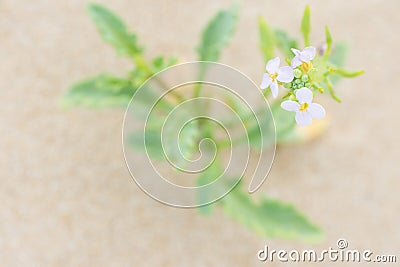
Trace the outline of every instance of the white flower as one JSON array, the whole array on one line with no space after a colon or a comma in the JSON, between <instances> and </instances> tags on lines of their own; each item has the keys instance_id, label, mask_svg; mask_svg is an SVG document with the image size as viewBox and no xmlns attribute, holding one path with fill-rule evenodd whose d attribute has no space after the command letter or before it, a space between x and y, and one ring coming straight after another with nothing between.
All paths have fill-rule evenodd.
<instances>
[{"instance_id":1,"label":"white flower","mask_svg":"<svg viewBox=\"0 0 400 267\"><path fill-rule=\"evenodd\" d=\"M324 108L320 105L316 103L312 103L313 98L313 94L311 90L307 88L303 87L303 88L296 90L295 93L298 102L289 100L285 101L281 103L281 107L286 110L296 112L295 119L298 125L305 126L312 124L312 118L319 119L323 118L325 116L325 112Z\"/></svg>"},{"instance_id":2,"label":"white flower","mask_svg":"<svg viewBox=\"0 0 400 267\"><path fill-rule=\"evenodd\" d=\"M292 68L295 68L299 66L303 63L309 64L311 60L312 60L315 58L316 52L316 48L311 46L305 48L301 51L298 50L293 48L291 49L295 56L292 60L291 63Z\"/></svg>"},{"instance_id":3,"label":"white flower","mask_svg":"<svg viewBox=\"0 0 400 267\"><path fill-rule=\"evenodd\" d=\"M260 84L261 89L265 89L270 86L273 97L276 98L278 94L278 85L277 81L285 83L288 83L292 81L294 77L294 73L293 69L289 66L287 66L279 67L280 63L280 59L281 58L277 57L273 59L272 59L267 63L266 68L267 74L266 72L263 76L261 86Z\"/></svg>"}]
</instances>

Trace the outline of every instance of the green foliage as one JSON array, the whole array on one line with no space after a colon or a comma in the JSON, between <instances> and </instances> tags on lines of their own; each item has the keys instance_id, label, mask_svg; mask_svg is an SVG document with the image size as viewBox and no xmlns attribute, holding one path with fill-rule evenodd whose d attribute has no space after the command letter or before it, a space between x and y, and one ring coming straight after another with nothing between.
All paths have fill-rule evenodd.
<instances>
[{"instance_id":1,"label":"green foliage","mask_svg":"<svg viewBox=\"0 0 400 267\"><path fill-rule=\"evenodd\" d=\"M310 45L310 41L309 37L311 29L311 24L310 11L310 7L307 5L304 11L300 29L304 39L305 46L309 46Z\"/></svg>"},{"instance_id":2,"label":"green foliage","mask_svg":"<svg viewBox=\"0 0 400 267\"><path fill-rule=\"evenodd\" d=\"M137 150L143 151L148 153L149 157L155 160L159 160L164 159L164 153L162 148L161 137L160 132L154 129L150 129L145 132L137 132L130 135L126 141L131 148Z\"/></svg>"},{"instance_id":3,"label":"green foliage","mask_svg":"<svg viewBox=\"0 0 400 267\"><path fill-rule=\"evenodd\" d=\"M348 48L346 44L342 43L336 43L332 50L330 55L329 56L329 61L332 65L336 66L341 67L344 65L348 50Z\"/></svg>"},{"instance_id":4,"label":"green foliage","mask_svg":"<svg viewBox=\"0 0 400 267\"><path fill-rule=\"evenodd\" d=\"M219 11L210 21L203 31L201 40L200 44L196 49L198 53L199 61L217 61L219 58L222 50L229 42L235 30L238 18L238 5L233 5L230 9L224 10ZM200 96L200 92L202 87L202 83L198 83L193 95L195 98ZM201 80L206 70L204 68L199 70L199 80Z\"/></svg>"},{"instance_id":5,"label":"green foliage","mask_svg":"<svg viewBox=\"0 0 400 267\"><path fill-rule=\"evenodd\" d=\"M289 36L287 32L284 31L279 29L275 29L274 32L275 37L277 46L280 50L287 58L292 58L293 56L293 52L291 51L291 47L292 48L298 47L298 43L297 40Z\"/></svg>"},{"instance_id":6,"label":"green foliage","mask_svg":"<svg viewBox=\"0 0 400 267\"><path fill-rule=\"evenodd\" d=\"M227 45L231 38L234 32L237 23L238 15L238 6L234 5L229 9L218 12L216 16L211 20L204 30L202 36L201 42L197 49L199 56L199 61L217 61L223 48Z\"/></svg>"},{"instance_id":7,"label":"green foliage","mask_svg":"<svg viewBox=\"0 0 400 267\"><path fill-rule=\"evenodd\" d=\"M331 34L329 30L328 26L325 26L325 30L326 40L327 47L325 53L326 55L330 55L331 50L332 46L332 42L333 42Z\"/></svg>"},{"instance_id":8,"label":"green foliage","mask_svg":"<svg viewBox=\"0 0 400 267\"><path fill-rule=\"evenodd\" d=\"M197 186L203 186L208 184L212 182L216 179L221 175L222 171L220 164L218 160L214 160L214 161L206 170L199 174L199 176L197 179ZM214 204L210 204L203 206L199 207L199 211L203 214L207 215L211 214L215 206ZM203 203L205 201L204 200L208 199L206 195L203 195L207 193L207 192L203 190L199 191L197 195L199 203Z\"/></svg>"},{"instance_id":9,"label":"green foliage","mask_svg":"<svg viewBox=\"0 0 400 267\"><path fill-rule=\"evenodd\" d=\"M134 67L123 79L107 74L84 80L72 86L66 94L62 102L63 106L82 105L88 107L126 107L135 91L152 75L176 63L176 58L162 55L148 61L143 54L143 47L138 45L137 36L129 31L123 21L105 7L98 4L89 4L88 11L104 41L115 48L118 55L125 56L133 61ZM229 216L264 237L295 239L310 241L319 240L322 236L321 230L313 224L293 207L276 200L266 198L256 203L253 197L243 190L239 185L218 203ZM134 133L126 140L133 149L147 150L149 157L156 160L165 160L165 154L179 166L197 152L197 143L200 137L212 137L214 133L207 124L193 121L185 126L180 133L179 146L167 146L174 143L173 135L166 130L165 135L166 140L161 141L161 128L168 114L177 103L181 103L185 95L176 95L174 100L169 99L159 102L153 118L149 118L145 133L141 132ZM333 39L327 26L325 32L327 48L324 57L316 57L313 61L313 68L300 73L306 78L303 82L310 81L315 91L325 87L335 100L340 101L331 85L341 77L355 77L363 73L363 71L350 72L342 68L346 54L346 47L340 43L333 45ZM210 21L202 32L201 41L196 50L200 61L217 61L232 37L238 20L238 7L235 5L228 9L219 11ZM259 17L258 22L261 51L266 62L273 57L278 48L286 57L289 62L293 55L291 48L298 48L298 41L282 30L270 27L264 18ZM247 130L248 136L243 137L254 148L261 148L261 144L270 146L274 140L261 140L261 129L273 129L273 122L268 115L257 124L253 114L232 102L232 108L237 111ZM280 107L281 101L275 101L271 106L276 128L276 139L278 143L287 143L296 138L294 113L284 111ZM141 100L135 107L134 114L142 119L147 118L146 107L152 104L158 95L149 88L138 91ZM204 185L213 181L221 172L221 166L217 158L210 167L199 175L197 185ZM300 29L304 39L305 46L309 46L311 26L309 5L305 7ZM200 208L201 213L210 214L215 205L208 205ZM177 127L181 127L185 116L178 117L171 122ZM283 99L293 99L293 90L288 86L289 92ZM195 88L195 96L199 96L201 84ZM206 197L203 192L197 196L200 202ZM202 68L199 72L200 79L205 72ZM218 148L224 148L222 144L217 144ZM163 143L167 145L163 151Z\"/></svg>"},{"instance_id":10,"label":"green foliage","mask_svg":"<svg viewBox=\"0 0 400 267\"><path fill-rule=\"evenodd\" d=\"M323 236L322 232L318 227L313 224L303 215L292 206L276 200L265 198L258 204L252 201L248 193L243 191L239 185L221 200L221 204L225 212L233 219L239 222L260 235L267 238L272 238L295 239L309 242L313 242L321 240Z\"/></svg>"},{"instance_id":11,"label":"green foliage","mask_svg":"<svg viewBox=\"0 0 400 267\"><path fill-rule=\"evenodd\" d=\"M101 35L104 41L108 43L114 47L119 55L127 56L132 58L141 53L143 49L137 43L137 38L135 34L129 33L125 25L121 19L106 8L98 4L93 3L88 5L88 11Z\"/></svg>"},{"instance_id":12,"label":"green foliage","mask_svg":"<svg viewBox=\"0 0 400 267\"><path fill-rule=\"evenodd\" d=\"M62 106L67 107L78 105L94 108L111 107L125 107L129 102L134 91L131 82L128 80L115 77L107 74L103 74L96 77L84 80L71 86L68 92L66 93L61 102Z\"/></svg>"},{"instance_id":13,"label":"green foliage","mask_svg":"<svg viewBox=\"0 0 400 267\"><path fill-rule=\"evenodd\" d=\"M275 38L274 33L267 23L263 17L259 17L258 20L259 31L260 41L260 49L264 57L264 60L267 61L273 58L274 57L275 47Z\"/></svg>"},{"instance_id":14,"label":"green foliage","mask_svg":"<svg viewBox=\"0 0 400 267\"><path fill-rule=\"evenodd\" d=\"M145 60L142 54L143 48L137 44L137 36L133 33L129 33L124 23L120 18L105 7L99 4L92 3L88 5L88 11L94 22L104 41L113 46L116 50L118 55L126 56L132 60L135 66L128 74L126 79L118 78L107 74L84 80L77 83L71 87L62 100L62 105L66 107L77 105L102 108L107 107L126 107L135 91L150 77L154 74L176 63L177 59L173 57L159 56L154 59L149 63Z\"/></svg>"}]
</instances>

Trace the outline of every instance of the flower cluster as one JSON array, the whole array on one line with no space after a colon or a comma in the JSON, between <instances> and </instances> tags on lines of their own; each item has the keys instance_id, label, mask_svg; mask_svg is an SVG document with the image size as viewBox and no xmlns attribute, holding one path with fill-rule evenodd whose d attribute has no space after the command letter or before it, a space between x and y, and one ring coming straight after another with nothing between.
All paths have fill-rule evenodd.
<instances>
[{"instance_id":1,"label":"flower cluster","mask_svg":"<svg viewBox=\"0 0 400 267\"><path fill-rule=\"evenodd\" d=\"M312 102L313 98L313 82L310 74L314 69L312 62L316 55L316 48L311 46L305 48L301 51L293 48L291 49L294 54L294 57L291 61L291 66L284 66L280 67L280 58L277 57L268 61L266 68L266 72L263 76L261 86L260 84L261 89L270 88L274 98L278 97L278 89L279 85L282 85L290 91L284 98L289 98L289 100L283 101L280 106L287 111L291 111L296 113L295 119L297 123L302 126L306 126L312 124L312 119L322 119L325 115L325 109L320 105Z\"/></svg>"}]
</instances>

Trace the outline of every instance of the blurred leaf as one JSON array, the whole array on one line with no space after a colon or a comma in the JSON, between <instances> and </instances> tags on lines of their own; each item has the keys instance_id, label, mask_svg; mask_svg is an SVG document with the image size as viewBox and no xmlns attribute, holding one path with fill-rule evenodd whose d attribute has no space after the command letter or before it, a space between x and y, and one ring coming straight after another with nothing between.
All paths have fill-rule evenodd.
<instances>
[{"instance_id":1,"label":"blurred leaf","mask_svg":"<svg viewBox=\"0 0 400 267\"><path fill-rule=\"evenodd\" d=\"M176 157L180 157L181 153L187 158L191 158L194 152L198 150L198 145L197 141L200 134L198 130L198 126L197 121L193 120L185 125L181 130L179 137L179 143L180 151L176 152L180 154Z\"/></svg>"},{"instance_id":2,"label":"blurred leaf","mask_svg":"<svg viewBox=\"0 0 400 267\"><path fill-rule=\"evenodd\" d=\"M126 107L130 100L134 92L131 82L127 80L111 76L111 75L104 74L99 76L82 81L72 86L64 96L61 102L62 106L67 107L78 105L89 107L95 107L99 108L104 107Z\"/></svg>"},{"instance_id":3,"label":"blurred leaf","mask_svg":"<svg viewBox=\"0 0 400 267\"><path fill-rule=\"evenodd\" d=\"M167 113L163 115L157 114L153 112L148 118L148 122L155 122L160 121L160 124L155 127L160 136L163 132L163 148L170 161L175 163L178 166L184 166L188 162L187 159L191 159L194 153L198 151L198 145L197 141L200 134L198 130L198 125L196 120L191 121L187 123L186 116L183 112L182 108L179 112L175 113L173 119L169 120L167 125L163 124L169 114ZM176 134L179 130L179 135Z\"/></svg>"},{"instance_id":4,"label":"blurred leaf","mask_svg":"<svg viewBox=\"0 0 400 267\"><path fill-rule=\"evenodd\" d=\"M276 29L274 32L276 43L277 46L281 51L287 58L291 58L294 56L292 50L291 52L291 48L297 48L298 46L297 40L295 39L290 37L286 32L282 30Z\"/></svg>"},{"instance_id":5,"label":"blurred leaf","mask_svg":"<svg viewBox=\"0 0 400 267\"><path fill-rule=\"evenodd\" d=\"M150 158L155 160L159 160L164 159L164 154L161 141L161 137L160 132L156 130L151 129L144 132L146 133L141 132L137 132L132 134L128 136L127 142L130 147L138 151L147 152Z\"/></svg>"},{"instance_id":6,"label":"blurred leaf","mask_svg":"<svg viewBox=\"0 0 400 267\"><path fill-rule=\"evenodd\" d=\"M336 44L333 48L331 55L329 57L329 62L335 65L335 66L342 67L344 66L345 60L347 55L348 49L347 45L343 43L336 43Z\"/></svg>"},{"instance_id":7,"label":"blurred leaf","mask_svg":"<svg viewBox=\"0 0 400 267\"><path fill-rule=\"evenodd\" d=\"M332 46L332 42L333 42L331 34L329 30L328 26L325 26L325 30L326 40L327 48L325 52L326 55L329 55L331 51Z\"/></svg>"},{"instance_id":8,"label":"blurred leaf","mask_svg":"<svg viewBox=\"0 0 400 267\"><path fill-rule=\"evenodd\" d=\"M166 58L165 56L157 56L159 57L154 58L152 62L152 65L153 73L156 73L165 69L177 63L178 61L179 60L175 57Z\"/></svg>"},{"instance_id":9,"label":"blurred leaf","mask_svg":"<svg viewBox=\"0 0 400 267\"><path fill-rule=\"evenodd\" d=\"M207 169L200 173L200 174L197 181L197 186L203 186L208 184L212 182L220 176L222 172L223 172L220 164L218 160L214 160L214 161ZM207 215L211 214L215 206L213 203L198 208L201 213ZM206 195L203 194L208 193L204 190L199 190L197 195L199 203L203 203L204 201L208 199Z\"/></svg>"},{"instance_id":10,"label":"blurred leaf","mask_svg":"<svg viewBox=\"0 0 400 267\"><path fill-rule=\"evenodd\" d=\"M249 120L250 122L246 127L247 131L249 144L252 148L261 149L268 147L274 143L273 127L273 123L270 116L266 114L259 116L259 120L258 123L255 117L253 117ZM265 137L265 133L272 133L267 135ZM264 133L264 136L261 134Z\"/></svg>"},{"instance_id":11,"label":"blurred leaf","mask_svg":"<svg viewBox=\"0 0 400 267\"><path fill-rule=\"evenodd\" d=\"M112 45L117 51L118 55L133 57L137 54L142 52L142 48L137 44L137 38L135 34L129 33L124 23L120 18L105 7L99 4L92 3L88 5L88 11L103 38L104 41Z\"/></svg>"},{"instance_id":12,"label":"blurred leaf","mask_svg":"<svg viewBox=\"0 0 400 267\"><path fill-rule=\"evenodd\" d=\"M311 29L310 9L309 5L307 5L304 11L302 20L301 25L301 29L300 29L303 35L305 46L309 46L310 44L309 36Z\"/></svg>"},{"instance_id":13,"label":"blurred leaf","mask_svg":"<svg viewBox=\"0 0 400 267\"><path fill-rule=\"evenodd\" d=\"M346 44L342 43L336 43L332 50L331 55L330 53L328 61L335 66L339 67L343 67L345 63L346 55L347 57L348 48ZM340 77L338 76L335 76L331 77L331 81L334 85L335 84L340 80Z\"/></svg>"},{"instance_id":14,"label":"blurred leaf","mask_svg":"<svg viewBox=\"0 0 400 267\"><path fill-rule=\"evenodd\" d=\"M235 4L234 6L227 10L222 10L218 12L216 16L211 20L202 33L202 37L201 42L197 49L199 56L199 61L216 61L219 59L221 51L229 42L234 32L237 22L238 14L237 16L238 8Z\"/></svg>"},{"instance_id":15,"label":"blurred leaf","mask_svg":"<svg viewBox=\"0 0 400 267\"><path fill-rule=\"evenodd\" d=\"M251 195L241 189L240 184L221 200L221 203L224 210L231 218L239 222L258 234L267 238L278 238L298 240L308 241L309 242L322 240L323 236L322 231L308 220L304 215L299 212L292 206L276 200L265 198L259 204L255 203L251 200Z\"/></svg>"},{"instance_id":16,"label":"blurred leaf","mask_svg":"<svg viewBox=\"0 0 400 267\"><path fill-rule=\"evenodd\" d=\"M258 22L259 29L260 43L260 48L264 56L264 60L267 61L273 58L274 57L275 43L275 37L273 32L266 22L264 18L263 17L259 17Z\"/></svg>"}]
</instances>

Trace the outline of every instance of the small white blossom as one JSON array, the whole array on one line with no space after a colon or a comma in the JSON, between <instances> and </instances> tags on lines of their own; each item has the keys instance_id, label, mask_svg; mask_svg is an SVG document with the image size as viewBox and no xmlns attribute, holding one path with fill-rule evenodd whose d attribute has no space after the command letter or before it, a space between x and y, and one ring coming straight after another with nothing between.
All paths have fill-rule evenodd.
<instances>
[{"instance_id":1,"label":"small white blossom","mask_svg":"<svg viewBox=\"0 0 400 267\"><path fill-rule=\"evenodd\" d=\"M314 59L316 54L316 48L311 46L305 48L301 51L293 48L291 49L295 56L292 60L291 63L292 68L295 68L299 66L303 63L307 63L306 64L310 63L310 61Z\"/></svg>"},{"instance_id":2,"label":"small white blossom","mask_svg":"<svg viewBox=\"0 0 400 267\"><path fill-rule=\"evenodd\" d=\"M298 102L289 100L285 101L281 103L281 107L286 110L296 112L295 121L301 126L307 126L312 124L312 118L318 119L322 119L325 115L325 109L321 105L316 103L312 103L313 98L313 94L311 90L304 87L295 91L295 95Z\"/></svg>"},{"instance_id":3,"label":"small white blossom","mask_svg":"<svg viewBox=\"0 0 400 267\"><path fill-rule=\"evenodd\" d=\"M285 83L288 83L292 81L294 77L294 73L293 69L289 66L287 66L279 67L280 63L280 59L281 58L277 57L273 59L272 59L267 63L266 68L267 74L266 72L263 76L261 86L260 84L261 89L265 89L269 87L271 88L271 91L274 98L276 98L278 94L278 85L277 81Z\"/></svg>"}]
</instances>

